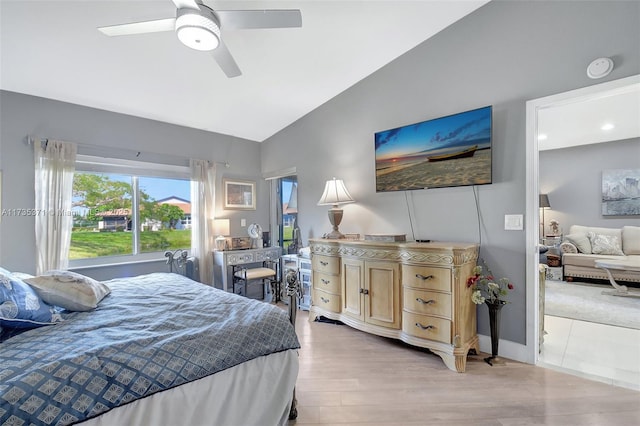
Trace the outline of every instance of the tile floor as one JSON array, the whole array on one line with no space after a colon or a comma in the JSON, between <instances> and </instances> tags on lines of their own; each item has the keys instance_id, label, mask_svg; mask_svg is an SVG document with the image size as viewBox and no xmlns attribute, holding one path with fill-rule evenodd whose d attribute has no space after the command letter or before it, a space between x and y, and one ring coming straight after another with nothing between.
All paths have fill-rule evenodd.
<instances>
[{"instance_id":1,"label":"tile floor","mask_svg":"<svg viewBox=\"0 0 640 426\"><path fill-rule=\"evenodd\" d=\"M538 365L544 367L586 378L614 385L636 390L640 390L640 330L624 328L545 315L545 328L546 334Z\"/></svg>"}]
</instances>

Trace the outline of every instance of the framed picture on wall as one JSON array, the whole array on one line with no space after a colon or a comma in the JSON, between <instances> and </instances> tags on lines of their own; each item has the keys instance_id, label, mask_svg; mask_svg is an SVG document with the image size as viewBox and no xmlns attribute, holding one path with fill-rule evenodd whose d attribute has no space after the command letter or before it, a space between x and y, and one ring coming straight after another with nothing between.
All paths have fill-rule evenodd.
<instances>
[{"instance_id":1,"label":"framed picture on wall","mask_svg":"<svg viewBox=\"0 0 640 426\"><path fill-rule=\"evenodd\" d=\"M602 175L602 216L624 216L633 215L640 216L640 169L612 169L610 170L603 170Z\"/></svg>"},{"instance_id":2,"label":"framed picture on wall","mask_svg":"<svg viewBox=\"0 0 640 426\"><path fill-rule=\"evenodd\" d=\"M223 179L224 191L224 209L255 210L256 208L256 183L251 181L247 181L228 179Z\"/></svg>"}]
</instances>

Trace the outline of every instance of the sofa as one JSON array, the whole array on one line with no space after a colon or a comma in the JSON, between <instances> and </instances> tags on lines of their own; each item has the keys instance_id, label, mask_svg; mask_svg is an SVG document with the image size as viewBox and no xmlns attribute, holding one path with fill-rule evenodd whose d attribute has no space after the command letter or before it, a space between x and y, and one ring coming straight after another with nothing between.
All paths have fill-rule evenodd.
<instances>
[{"instance_id":1,"label":"sofa","mask_svg":"<svg viewBox=\"0 0 640 426\"><path fill-rule=\"evenodd\" d=\"M565 280L570 281L577 279L597 279L608 280L607 271L595 267L595 261L599 259L612 259L629 260L634 259L640 263L640 227L634 226L624 226L620 228L607 228L572 225L559 247L562 254L563 273ZM628 270L611 270L615 281L640 282L640 272Z\"/></svg>"}]
</instances>

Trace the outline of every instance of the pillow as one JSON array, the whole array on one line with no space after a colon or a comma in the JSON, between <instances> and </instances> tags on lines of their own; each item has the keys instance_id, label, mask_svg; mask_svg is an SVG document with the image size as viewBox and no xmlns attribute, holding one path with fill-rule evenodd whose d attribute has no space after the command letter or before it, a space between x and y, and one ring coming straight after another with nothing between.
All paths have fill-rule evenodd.
<instances>
[{"instance_id":1,"label":"pillow","mask_svg":"<svg viewBox=\"0 0 640 426\"><path fill-rule=\"evenodd\" d=\"M14 277L19 279L23 281L26 279L31 278L35 277L34 276L30 274L21 272L11 272L11 275Z\"/></svg>"},{"instance_id":2,"label":"pillow","mask_svg":"<svg viewBox=\"0 0 640 426\"><path fill-rule=\"evenodd\" d=\"M607 235L597 234L591 231L588 235L592 248L592 254L613 255L623 255L620 238L614 235Z\"/></svg>"},{"instance_id":3,"label":"pillow","mask_svg":"<svg viewBox=\"0 0 640 426\"><path fill-rule=\"evenodd\" d=\"M50 325L63 320L55 308L39 298L35 291L21 280L9 274L0 273L0 327L5 328L33 328L45 325Z\"/></svg>"},{"instance_id":4,"label":"pillow","mask_svg":"<svg viewBox=\"0 0 640 426\"><path fill-rule=\"evenodd\" d=\"M564 239L573 244L577 248L580 253L588 254L592 254L592 248L591 243L589 239L586 234L582 233L575 233L564 236Z\"/></svg>"},{"instance_id":5,"label":"pillow","mask_svg":"<svg viewBox=\"0 0 640 426\"><path fill-rule=\"evenodd\" d=\"M622 231L622 240L623 250L626 255L640 255L640 227L634 226L623 226Z\"/></svg>"},{"instance_id":6,"label":"pillow","mask_svg":"<svg viewBox=\"0 0 640 426\"><path fill-rule=\"evenodd\" d=\"M110 293L110 289L104 284L91 278L71 271L51 270L42 275L23 280L33 287L40 297L48 303L61 307L70 311L89 311L95 309L101 300Z\"/></svg>"}]
</instances>

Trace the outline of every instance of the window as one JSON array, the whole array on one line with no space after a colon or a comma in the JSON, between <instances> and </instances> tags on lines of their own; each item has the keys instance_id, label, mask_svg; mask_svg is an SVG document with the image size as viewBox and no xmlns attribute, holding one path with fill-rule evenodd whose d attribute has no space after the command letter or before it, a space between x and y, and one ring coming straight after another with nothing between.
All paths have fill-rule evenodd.
<instances>
[{"instance_id":1,"label":"window","mask_svg":"<svg viewBox=\"0 0 640 426\"><path fill-rule=\"evenodd\" d=\"M123 167L120 161L116 164L78 161L73 186L73 208L74 218L69 257L71 262L84 259L90 264L101 263L98 258L118 256L138 256L145 253L155 253L182 248L187 250L191 245L191 222L190 181L188 177L188 169L180 168L180 173L171 172L171 166L151 165L154 176L148 176L144 168L134 167L130 164ZM169 177L156 176L164 174Z\"/></svg>"},{"instance_id":2,"label":"window","mask_svg":"<svg viewBox=\"0 0 640 426\"><path fill-rule=\"evenodd\" d=\"M285 253L296 253L300 247L299 239L297 227L298 210L297 199L297 176L289 176L278 179L279 204L281 208L278 220L279 238L280 244L283 248Z\"/></svg>"}]
</instances>

